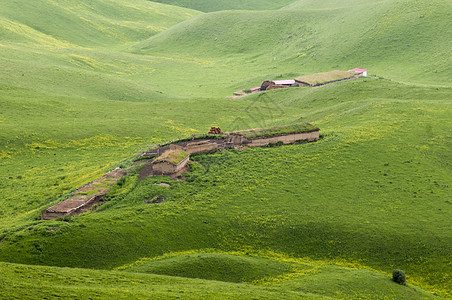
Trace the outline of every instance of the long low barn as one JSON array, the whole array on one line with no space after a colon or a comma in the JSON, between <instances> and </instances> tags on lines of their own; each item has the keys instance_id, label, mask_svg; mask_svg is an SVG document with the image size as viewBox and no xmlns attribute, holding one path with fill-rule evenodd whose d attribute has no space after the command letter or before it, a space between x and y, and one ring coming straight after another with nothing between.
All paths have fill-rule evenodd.
<instances>
[{"instance_id":1,"label":"long low barn","mask_svg":"<svg viewBox=\"0 0 452 300\"><path fill-rule=\"evenodd\" d=\"M334 71L303 76L294 79L298 84L303 85L317 86L333 82L338 81L359 77L355 72L351 71L346 71L334 70Z\"/></svg>"}]
</instances>

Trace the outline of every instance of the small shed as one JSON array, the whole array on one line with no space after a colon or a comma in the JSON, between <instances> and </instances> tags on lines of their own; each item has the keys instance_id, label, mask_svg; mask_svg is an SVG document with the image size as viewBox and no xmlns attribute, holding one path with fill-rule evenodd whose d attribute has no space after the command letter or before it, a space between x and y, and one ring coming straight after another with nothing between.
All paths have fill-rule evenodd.
<instances>
[{"instance_id":1,"label":"small shed","mask_svg":"<svg viewBox=\"0 0 452 300\"><path fill-rule=\"evenodd\" d=\"M189 160L189 153L182 150L166 150L163 154L156 158L154 160L152 164L152 169L155 175L169 175L177 173L185 167Z\"/></svg>"},{"instance_id":2,"label":"small shed","mask_svg":"<svg viewBox=\"0 0 452 300\"><path fill-rule=\"evenodd\" d=\"M367 77L367 71L368 70L359 68L355 68L348 71L354 72L360 74L365 77Z\"/></svg>"}]
</instances>

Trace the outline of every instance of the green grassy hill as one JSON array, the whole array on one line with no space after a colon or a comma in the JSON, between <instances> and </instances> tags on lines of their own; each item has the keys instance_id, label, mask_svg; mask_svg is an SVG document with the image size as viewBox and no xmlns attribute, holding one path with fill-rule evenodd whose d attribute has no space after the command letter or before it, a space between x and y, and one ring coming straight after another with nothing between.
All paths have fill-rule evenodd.
<instances>
[{"instance_id":1,"label":"green grassy hill","mask_svg":"<svg viewBox=\"0 0 452 300\"><path fill-rule=\"evenodd\" d=\"M206 97L231 95L233 91L256 86L266 79L284 79L324 71L362 67L368 68L370 74L405 82L435 85L447 85L449 69L448 40L443 38L451 26L447 13L450 7L449 2L437 1L406 5L398 1L362 5L351 8L314 10L288 9L280 11L252 12L233 11L203 14L165 30L173 24L200 13L190 10L145 2L136 4L145 5L138 13L124 15L121 8L107 15L108 9L103 7L98 10L107 16L97 18L87 14L85 5L79 11L79 18L68 26L57 26L43 18L22 17L35 13L31 4L9 7L0 13L5 21L1 27L7 38L0 48L0 61L5 71L1 74L2 83L67 96L133 101L150 100L161 97ZM97 29L102 25L95 23L90 28L82 21L90 16L98 22L108 17L108 35ZM174 12L168 22L164 17L174 8ZM120 51L126 46L137 55ZM78 5L66 4L70 9L78 11ZM63 13L57 8L49 9L59 16ZM134 24L128 25L127 17L133 18ZM85 38L84 32L90 32L90 36ZM12 28L11 21L20 29ZM116 31L118 37L109 35ZM144 26L151 21L153 26ZM20 14L16 7L22 7ZM14 13L21 18L13 18ZM418 25L419 30L411 30Z\"/></svg>"},{"instance_id":2,"label":"green grassy hill","mask_svg":"<svg viewBox=\"0 0 452 300\"><path fill-rule=\"evenodd\" d=\"M230 282L251 282L275 277L290 273L294 270L289 264L267 258L238 255L211 253L190 253L186 254L178 254L167 257L159 257L152 259L143 259L131 265L127 265L119 268L118 269L136 273L143 273L167 275Z\"/></svg>"},{"instance_id":3,"label":"green grassy hill","mask_svg":"<svg viewBox=\"0 0 452 300\"><path fill-rule=\"evenodd\" d=\"M80 3L76 1L57 2L42 0L33 2L18 0L3 4L0 13L0 32L2 39L0 46L0 62L3 71L0 78L2 84L31 91L29 96L34 97L33 91L46 94L99 99L139 101L162 98L158 87L146 80L138 81L134 78L156 72L155 64L169 66L164 59L145 59L128 55L113 49L122 48L147 38L201 12L145 1L95 1Z\"/></svg>"},{"instance_id":4,"label":"green grassy hill","mask_svg":"<svg viewBox=\"0 0 452 300\"><path fill-rule=\"evenodd\" d=\"M3 3L0 13L1 21L2 43L9 42L48 46L67 47L73 45L84 47L120 45L138 41L162 31L181 21L200 13L195 11L142 0L111 1L101 0L80 3L72 0L57 1L41 0L32 2L21 0L14 0Z\"/></svg>"},{"instance_id":5,"label":"green grassy hill","mask_svg":"<svg viewBox=\"0 0 452 300\"><path fill-rule=\"evenodd\" d=\"M0 7L0 141L0 262L0 297L35 298L39 289L44 297L125 297L250 298L292 298L325 296L335 298L427 298L437 294L444 297L452 296L451 175L451 101L449 41L443 37L450 32L449 1L363 1L359 6L350 1L297 1L281 10L202 13L184 8L138 0L114 1L95 0L88 3L14 0ZM193 156L192 171L184 182L163 178L138 179L133 173L122 186L116 186L111 201L80 217L49 221L38 220L40 211L67 197L71 191L119 165L127 166L139 150L149 145L206 131L214 124L225 131L290 124L308 122L320 127L324 138L316 143L230 151ZM224 99L234 91L259 85L265 79L286 79L317 72L356 67L368 67L371 77L313 88L294 88L267 92L236 99ZM397 267L406 271L409 287L400 286L390 281L390 272ZM165 196L166 202L148 205L145 200L155 195ZM254 1L243 1L233 9L252 8ZM222 9L219 2L203 11ZM171 183L171 187L156 186L160 181ZM276 8L290 3L281 2L273 2Z\"/></svg>"}]
</instances>

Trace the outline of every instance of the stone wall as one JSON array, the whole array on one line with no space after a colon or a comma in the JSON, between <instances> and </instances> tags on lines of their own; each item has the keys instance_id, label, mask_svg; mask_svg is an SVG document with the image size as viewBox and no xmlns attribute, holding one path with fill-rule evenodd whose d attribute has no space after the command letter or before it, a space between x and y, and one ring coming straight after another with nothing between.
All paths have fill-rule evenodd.
<instances>
[{"instance_id":1,"label":"stone wall","mask_svg":"<svg viewBox=\"0 0 452 300\"><path fill-rule=\"evenodd\" d=\"M157 175L165 175L172 174L176 173L176 168L177 166L166 161L161 161L153 164L153 172Z\"/></svg>"}]
</instances>

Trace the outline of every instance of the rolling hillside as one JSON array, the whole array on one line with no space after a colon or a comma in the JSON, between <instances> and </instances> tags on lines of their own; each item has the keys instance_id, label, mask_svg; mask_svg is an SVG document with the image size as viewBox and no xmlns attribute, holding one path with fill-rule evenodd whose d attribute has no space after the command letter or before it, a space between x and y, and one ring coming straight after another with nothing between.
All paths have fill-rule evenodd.
<instances>
[{"instance_id":1,"label":"rolling hillside","mask_svg":"<svg viewBox=\"0 0 452 300\"><path fill-rule=\"evenodd\" d=\"M3 220L18 226L3 226L4 234L0 255L0 260L33 264L111 269L144 257L153 257L169 251L199 250L211 248L227 251L255 251L267 249L300 257L331 260L344 260L388 272L393 268L403 268L409 275L409 280L445 294L451 282L440 274L451 273L447 262L451 254L449 185L450 181L450 125L448 99L451 89L424 88L391 83L380 79L336 84L316 89L292 89L268 93L272 106L263 102L245 114L245 108L262 96L255 96L234 102L243 109L241 119L233 115L235 109L227 104L229 100L219 100L215 106L202 101L191 107L196 111L210 105L212 110L198 116L199 127L220 107L224 112L218 124L226 130L237 121L240 127L260 125L253 116L253 112L260 115L258 122L278 124L304 120L315 120L326 136L323 141L312 144L229 152L197 157L209 171L195 166L193 175L185 182L171 182L171 188L157 188L154 184L159 178L138 182L132 176L123 195L104 205L104 211L74 218L67 223L59 221L37 221L41 204L32 201L33 195L24 194L20 205L13 209L5 207ZM120 153L120 140L128 141L118 135L101 143L87 144L79 154L92 173L82 175L74 169L76 161L67 161L80 146L57 147L49 143L40 144L34 155L23 153L22 163L36 166L24 175L20 170L10 170L14 178L3 182L11 185L11 202L23 186L23 192L33 182L37 193L41 185L46 184L56 191L63 188L67 179L34 174L43 170L39 165L52 160L60 175L68 174L73 180L88 181L87 175L95 177L96 165ZM170 200L160 205L149 205L143 200L160 193ZM162 107L157 112L175 116L186 112L188 101L177 110L165 111ZM180 127L187 129L191 119L178 118ZM146 127L156 133L161 129L151 122ZM22 221L13 218L13 213L23 211ZM120 133L113 126L110 134ZM112 123L116 120L111 109Z\"/></svg>"},{"instance_id":2,"label":"rolling hillside","mask_svg":"<svg viewBox=\"0 0 452 300\"><path fill-rule=\"evenodd\" d=\"M140 0L38 1L12 0L0 7L0 188L0 298L78 297L193 298L267 299L318 298L383 298L418 299L448 297L452 296L452 223L451 88L450 25L451 1L437 0L325 1L164 1L168 4ZM152 144L207 131L213 124L226 131L289 124L308 121L321 128L322 140L314 143L219 152L194 156L185 181L174 181L164 176L141 180L130 165L137 157L133 154ZM73 190L118 166L129 169L131 175L112 189L111 200L78 217L41 222L40 211L68 197ZM354 67L367 67L370 77L313 88L308 87L269 91L231 100L223 98L236 90L257 86L265 79L286 79L333 69L347 70ZM408 286L397 285L389 279L392 269L401 268L407 273ZM145 200L158 194L167 200L159 204L148 204ZM170 187L154 185L163 182L170 183Z\"/></svg>"},{"instance_id":3,"label":"rolling hillside","mask_svg":"<svg viewBox=\"0 0 452 300\"><path fill-rule=\"evenodd\" d=\"M142 101L150 98L155 99L161 98L161 90L146 81L137 82L133 77L156 72L155 65L167 64L166 60L135 57L131 59L129 55L112 49L121 48L149 37L199 13L195 11L146 1L96 1L80 3L76 1L59 2L42 0L33 2L19 0L5 2L0 11L0 32L2 36L0 47L0 63L4 71L0 76L2 84L51 94L99 99Z\"/></svg>"},{"instance_id":4,"label":"rolling hillside","mask_svg":"<svg viewBox=\"0 0 452 300\"><path fill-rule=\"evenodd\" d=\"M64 96L80 95L84 97L132 101L150 101L155 98L226 96L239 89L256 86L266 79L291 78L320 71L366 67L371 74L399 81L447 86L450 69L449 41L443 37L451 27L448 15L450 3L437 0L433 2L406 5L399 1L363 5L350 8L311 10L289 9L278 11L240 12L234 11L203 14L176 7L169 22L164 17L174 7L150 3L140 15L128 6L109 13L110 7L98 8L103 17L94 18L86 6L80 8L79 17L68 26L57 26L43 18L21 17L34 14L31 4L18 5L1 12L6 39L0 48L0 60L6 72L2 73L2 83ZM103 34L101 23L85 23L87 17L104 20L108 17L108 34ZM51 9L57 16L64 15L59 6ZM78 11L78 5L66 3L66 7ZM171 25L197 14L199 15L175 26ZM124 46L139 56L121 51ZM132 18L135 22L126 26L128 18ZM15 13L23 23L12 17ZM15 7L23 7L19 14ZM146 22L151 22L153 26L144 26ZM142 6L149 2L137 2ZM420 30L411 30L418 25ZM50 5L44 1L42 7Z\"/></svg>"},{"instance_id":5,"label":"rolling hillside","mask_svg":"<svg viewBox=\"0 0 452 300\"><path fill-rule=\"evenodd\" d=\"M216 1L204 0L158 0L154 2L164 3L172 5L184 7L193 9L205 12L210 12L224 10L271 10L281 8L288 4L293 2L293 0L250 0L246 1L234 0L220 0Z\"/></svg>"}]
</instances>

